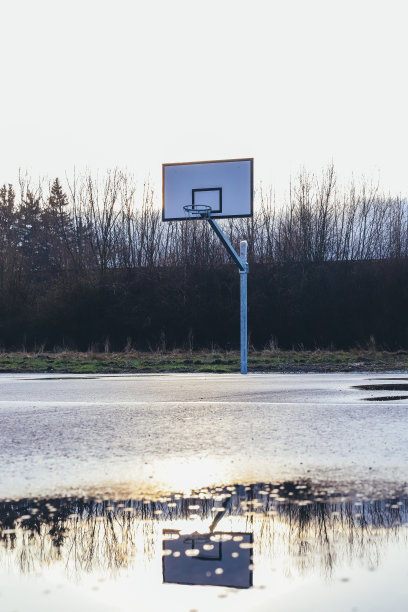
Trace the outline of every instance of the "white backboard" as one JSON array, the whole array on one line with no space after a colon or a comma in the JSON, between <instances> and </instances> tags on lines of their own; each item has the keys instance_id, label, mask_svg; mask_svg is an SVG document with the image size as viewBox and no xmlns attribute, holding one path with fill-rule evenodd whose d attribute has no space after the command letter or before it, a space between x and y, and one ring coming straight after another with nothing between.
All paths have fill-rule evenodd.
<instances>
[{"instance_id":1,"label":"white backboard","mask_svg":"<svg viewBox=\"0 0 408 612\"><path fill-rule=\"evenodd\" d=\"M187 205L196 205L203 204L211 206L212 210L211 216L215 218L248 217L253 216L253 158L197 162L163 164L162 172L163 180L162 184L163 192L163 221L181 220L189 218L183 207Z\"/></svg>"}]
</instances>

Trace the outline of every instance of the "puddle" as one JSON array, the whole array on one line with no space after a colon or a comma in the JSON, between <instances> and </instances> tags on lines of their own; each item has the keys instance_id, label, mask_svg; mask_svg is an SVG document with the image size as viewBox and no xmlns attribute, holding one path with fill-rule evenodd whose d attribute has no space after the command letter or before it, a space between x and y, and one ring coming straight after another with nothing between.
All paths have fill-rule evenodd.
<instances>
[{"instance_id":1,"label":"puddle","mask_svg":"<svg viewBox=\"0 0 408 612\"><path fill-rule=\"evenodd\" d=\"M351 387L354 389L369 391L408 391L408 384L405 383L399 384L380 383L382 384L370 384L358 385ZM362 398L363 401L371 401L375 402L380 401L386 402L391 401L406 400L408 399L408 395L384 395L374 397ZM388 380L402 380L400 379L385 379Z\"/></svg>"},{"instance_id":2,"label":"puddle","mask_svg":"<svg viewBox=\"0 0 408 612\"><path fill-rule=\"evenodd\" d=\"M408 497L365 499L357 493L351 498L317 490L307 482L278 484L263 483L200 489L188 496L175 494L153 499L130 499L119 501L77 498L7 500L0 502L0 589L2 609L43 610L64 609L133 610L140 605L145 610L161 610L165 600L167 610L221 610L247 611L257 606L281 605L285 610L348 609L378 605L379 592L393 591L393 610L403 610L406 603L406 556L408 541Z\"/></svg>"},{"instance_id":3,"label":"puddle","mask_svg":"<svg viewBox=\"0 0 408 612\"><path fill-rule=\"evenodd\" d=\"M407 381L408 379L407 377L400 376L398 377L386 376L388 377L383 377L375 376L377 377L370 379L366 379L368 380L372 380L377 381L381 380L390 381Z\"/></svg>"},{"instance_id":4,"label":"puddle","mask_svg":"<svg viewBox=\"0 0 408 612\"><path fill-rule=\"evenodd\" d=\"M377 396L379 397L375 397L363 398L363 401L391 401L404 400L408 399L408 396Z\"/></svg>"},{"instance_id":5,"label":"puddle","mask_svg":"<svg viewBox=\"0 0 408 612\"><path fill-rule=\"evenodd\" d=\"M383 390L394 391L408 391L408 383L398 384L387 384L389 383L383 384L379 384L357 385L351 388L362 390L368 390L379 391Z\"/></svg>"}]
</instances>

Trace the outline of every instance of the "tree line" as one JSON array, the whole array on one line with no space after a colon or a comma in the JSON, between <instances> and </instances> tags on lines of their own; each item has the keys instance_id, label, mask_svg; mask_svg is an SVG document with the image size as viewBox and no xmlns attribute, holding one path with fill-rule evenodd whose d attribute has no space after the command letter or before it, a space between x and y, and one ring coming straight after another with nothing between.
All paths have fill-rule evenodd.
<instances>
[{"instance_id":1,"label":"tree line","mask_svg":"<svg viewBox=\"0 0 408 612\"><path fill-rule=\"evenodd\" d=\"M137 348L211 347L234 348L238 341L238 283L236 270L208 224L199 220L162 223L159 199L152 185L145 183L140 189L131 175L115 169L100 177L89 173L64 180L34 182L21 174L17 185L5 184L0 189L0 346L10 348L59 345L84 350L92 345L122 349L125 345ZM243 238L249 241L249 328L253 345L259 349L274 343L286 348L294 346L335 346L341 348L367 343L371 337L387 348L408 347L408 330L404 318L408 297L404 287L408 257L408 208L406 198L381 193L377 185L362 181L340 186L333 165L317 176L302 170L290 185L285 201L278 201L271 189L257 188L254 217L219 221L235 248Z\"/></svg>"}]
</instances>

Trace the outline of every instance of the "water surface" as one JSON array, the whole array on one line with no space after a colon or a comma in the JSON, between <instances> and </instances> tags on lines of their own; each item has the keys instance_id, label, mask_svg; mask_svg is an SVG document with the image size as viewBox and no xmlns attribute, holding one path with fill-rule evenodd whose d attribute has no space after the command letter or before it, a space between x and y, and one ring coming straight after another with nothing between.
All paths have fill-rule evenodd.
<instances>
[{"instance_id":1,"label":"water surface","mask_svg":"<svg viewBox=\"0 0 408 612\"><path fill-rule=\"evenodd\" d=\"M2 610L67 610L79 605L79 609L132 610L140 606L145 610L186 610L269 610L271 605L283 610L406 610L408 568L406 562L408 538L408 500L405 496L379 499L367 499L357 494L353 499L318 491L307 481L280 483L233 484L215 489L203 488L188 497L178 494L155 498L116 500L69 498L8 500L0 503L0 587Z\"/></svg>"}]
</instances>

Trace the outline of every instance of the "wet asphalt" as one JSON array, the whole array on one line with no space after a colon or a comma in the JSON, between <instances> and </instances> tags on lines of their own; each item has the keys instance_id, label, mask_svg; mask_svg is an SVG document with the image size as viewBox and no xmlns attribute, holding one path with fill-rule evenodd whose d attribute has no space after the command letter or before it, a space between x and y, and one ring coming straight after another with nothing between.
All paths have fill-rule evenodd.
<instances>
[{"instance_id":1,"label":"wet asphalt","mask_svg":"<svg viewBox=\"0 0 408 612\"><path fill-rule=\"evenodd\" d=\"M406 491L408 476L408 404L406 388L408 377L405 373L364 374L266 374L232 375L190 374L90 376L28 375L0 375L0 463L0 498L80 494L118 496L155 494L161 491L189 490L203 486L260 481L308 480L316 486L344 493L354 489L369 495Z\"/></svg>"}]
</instances>

